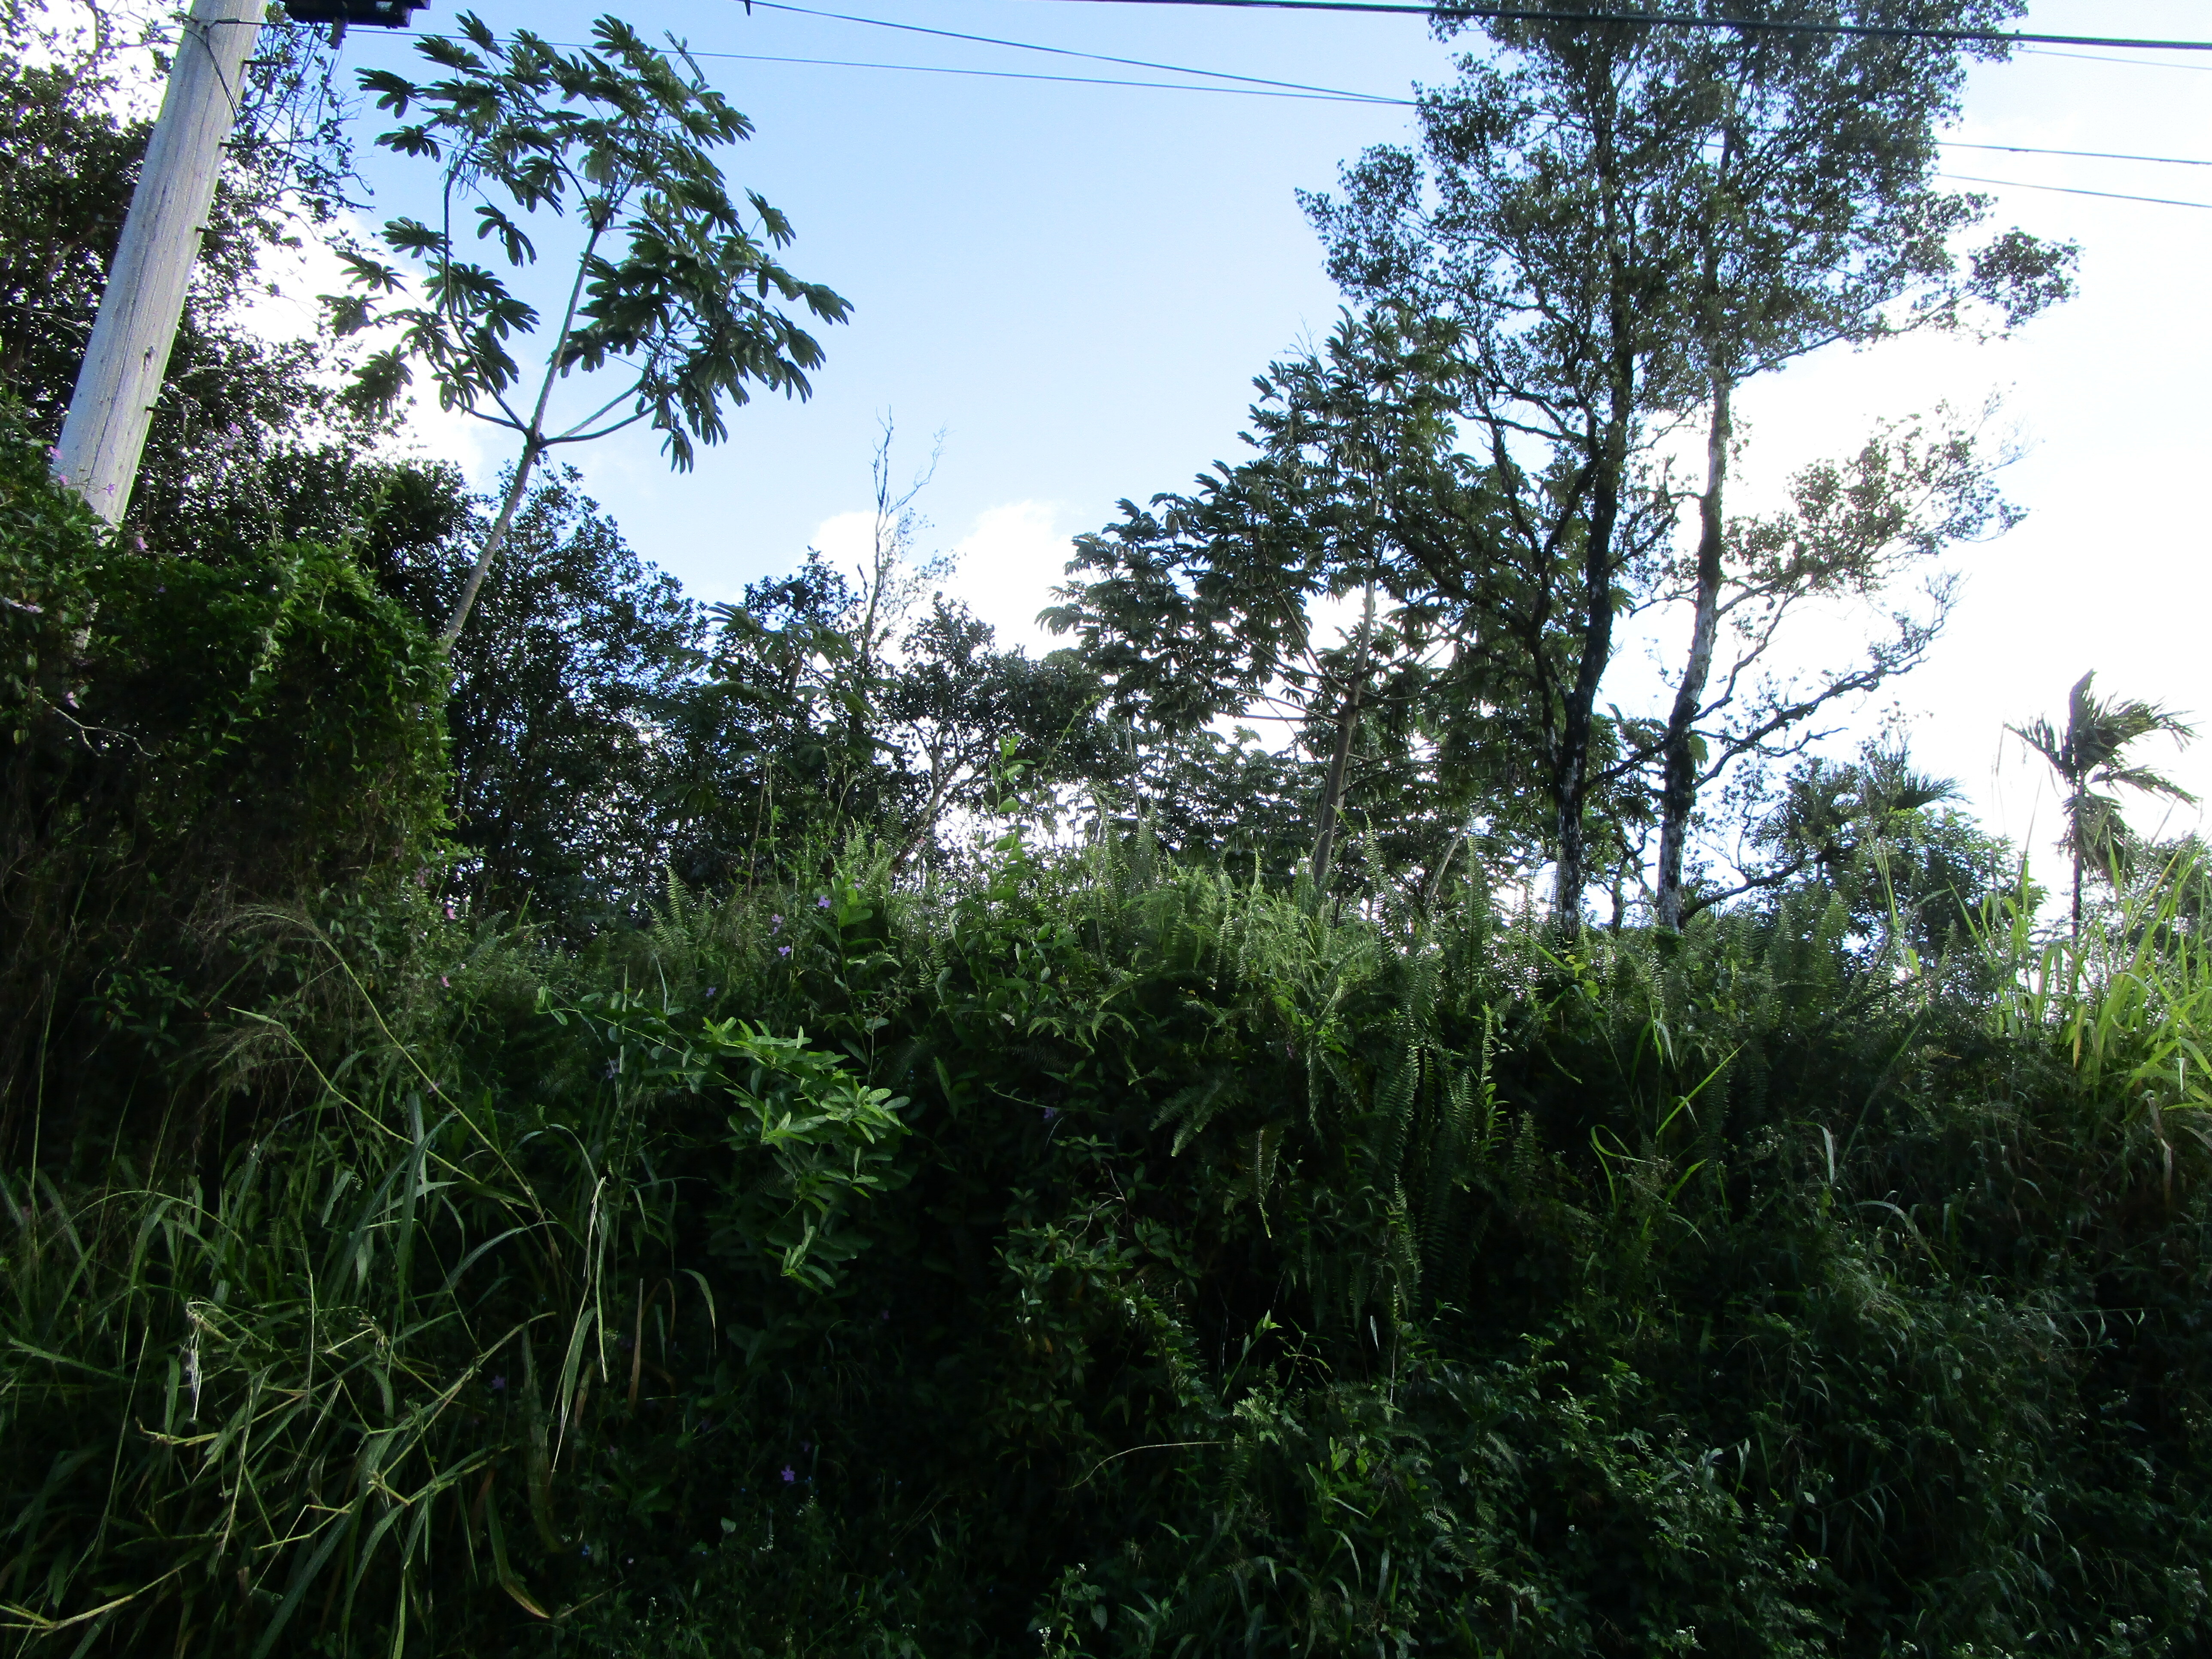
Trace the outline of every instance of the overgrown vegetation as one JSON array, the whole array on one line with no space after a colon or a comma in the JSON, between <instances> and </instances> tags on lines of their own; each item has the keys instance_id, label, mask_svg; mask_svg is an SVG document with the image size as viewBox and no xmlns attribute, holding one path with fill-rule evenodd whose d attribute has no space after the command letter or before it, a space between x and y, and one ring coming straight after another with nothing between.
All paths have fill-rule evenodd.
<instances>
[{"instance_id":1,"label":"overgrown vegetation","mask_svg":"<svg viewBox=\"0 0 2212 1659\"><path fill-rule=\"evenodd\" d=\"M9 1616L123 1652L181 1631L188 1650L758 1652L2188 1652L2202 1634L2204 1141L2190 1065L2202 959L2145 912L2039 955L2003 896L1989 900L1978 989L1957 966L1856 939L1841 905L1813 898L1709 922L1675 946L1601 938L1568 955L1467 891L1429 928L1331 920L1322 902L1159 861L1142 837L1051 854L1008 837L969 881L904 885L861 843L829 860L823 882L703 902L672 885L653 924L568 954L458 921L403 887L386 904L257 919L271 995L207 1035L230 1063L229 1130L207 1174L9 1184Z\"/></svg>"},{"instance_id":2,"label":"overgrown vegetation","mask_svg":"<svg viewBox=\"0 0 2212 1659\"><path fill-rule=\"evenodd\" d=\"M21 1655L2188 1655L2212 1639L2212 874L2191 847L2154 856L2104 805L2075 849L2106 865L2068 925L2043 920L2046 895L1893 744L1778 768L1731 796L1736 864L1670 876L1656 921L1643 838L1664 819L1680 850L1681 721L1598 720L1552 701L1589 629L1492 631L1589 564L1588 496L1546 475L1556 536L1527 544L1515 494L1537 487L1454 447L1474 359L1442 307L1348 319L1326 360L1289 365L1262 392L1260 457L1099 536L1063 616L1082 646L1042 661L936 592L885 439L872 559L850 574L815 556L738 604L702 610L623 543L574 475L517 476L492 500L336 426L258 432L215 464L193 428L161 428L179 488L119 538L46 477L37 401L0 425L0 1642ZM1841 514L1863 553L1899 528L1883 478L1817 477L1800 525ZM1515 897L1560 850L1562 800L1609 924ZM65 82L0 64L0 88L112 140ZM1303 752L1218 728L1261 699L1292 706ZM2091 784L2159 781L2045 731ZM1308 602L1362 600L1335 645L1310 637Z\"/></svg>"}]
</instances>

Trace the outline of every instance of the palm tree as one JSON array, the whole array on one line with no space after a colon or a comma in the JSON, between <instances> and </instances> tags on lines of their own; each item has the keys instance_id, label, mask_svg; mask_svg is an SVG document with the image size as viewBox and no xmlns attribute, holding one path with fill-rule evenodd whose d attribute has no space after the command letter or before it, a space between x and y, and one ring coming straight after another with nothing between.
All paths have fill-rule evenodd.
<instances>
[{"instance_id":1,"label":"palm tree","mask_svg":"<svg viewBox=\"0 0 2212 1659\"><path fill-rule=\"evenodd\" d=\"M2113 794L2104 792L2122 787L2192 805L2196 799L2168 778L2145 767L2127 763L2123 752L2140 738L2163 732L2185 744L2195 737L2193 727L2172 710L2139 700L2101 699L2091 691L2094 672L2084 674L2071 690L2067 726L2063 736L2040 717L2028 726L2008 727L2051 765L2066 789L2067 832L2063 841L2073 859L2072 927L2077 938L2081 920L2083 871L2090 861L2118 878L2133 841Z\"/></svg>"}]
</instances>

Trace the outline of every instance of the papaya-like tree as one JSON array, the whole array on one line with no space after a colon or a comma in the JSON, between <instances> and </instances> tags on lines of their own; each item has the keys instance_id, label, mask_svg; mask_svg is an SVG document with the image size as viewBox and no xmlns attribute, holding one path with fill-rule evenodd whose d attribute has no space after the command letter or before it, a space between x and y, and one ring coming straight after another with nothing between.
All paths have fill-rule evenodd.
<instances>
[{"instance_id":1,"label":"papaya-like tree","mask_svg":"<svg viewBox=\"0 0 2212 1659\"><path fill-rule=\"evenodd\" d=\"M362 86L402 122L376 143L440 167L439 210L430 220L396 216L380 232L386 247L418 266L414 290L403 270L355 251L343 253L356 292L327 298L339 334L392 325L398 338L366 359L350 388L361 404L388 409L403 396L420 361L435 380L440 401L513 434L520 445L502 499L441 634L447 647L459 636L544 459L556 449L592 441L642 422L660 433L672 465L688 471L698 444L726 438L726 406L745 404L756 386L804 398L823 354L787 307L842 323L850 306L830 288L793 276L775 255L793 239L790 221L755 192L733 200L715 151L751 135L752 124L709 85L678 43L662 52L611 15L594 23L592 49L564 52L526 30L503 41L475 14L462 14L459 38L431 37L417 49L444 76L420 83L384 69L362 71ZM572 216L574 246L560 311L538 368L526 373L512 348L538 330L542 318L493 267L464 257L470 240L492 244L514 271L538 261L534 225ZM574 410L555 414L555 393L567 377L607 376Z\"/></svg>"}]
</instances>

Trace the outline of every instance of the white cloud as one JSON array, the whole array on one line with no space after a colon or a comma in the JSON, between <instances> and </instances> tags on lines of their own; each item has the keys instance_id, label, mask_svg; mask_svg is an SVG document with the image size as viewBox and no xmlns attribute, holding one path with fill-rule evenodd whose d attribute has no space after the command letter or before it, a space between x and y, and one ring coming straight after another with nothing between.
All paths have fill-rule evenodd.
<instances>
[{"instance_id":1,"label":"white cloud","mask_svg":"<svg viewBox=\"0 0 2212 1659\"><path fill-rule=\"evenodd\" d=\"M1060 510L1052 502L1019 501L988 508L976 515L968 533L944 550L954 562L953 572L941 586L947 597L965 603L978 617L994 627L1000 648L1020 646L1036 656L1068 643L1036 623L1036 614L1052 602L1052 589L1063 581L1070 538L1055 526ZM848 577L868 565L872 555L876 517L870 510L840 512L817 523L806 544Z\"/></svg>"},{"instance_id":2,"label":"white cloud","mask_svg":"<svg viewBox=\"0 0 2212 1659\"><path fill-rule=\"evenodd\" d=\"M866 568L872 556L875 516L868 511L853 511L836 514L821 522L808 540L808 546L822 554L833 567L848 574Z\"/></svg>"},{"instance_id":3,"label":"white cloud","mask_svg":"<svg viewBox=\"0 0 2212 1659\"><path fill-rule=\"evenodd\" d=\"M1036 656L1069 643L1036 623L1036 613L1053 603L1052 590L1065 581L1064 568L1071 554L1068 535L1055 526L1061 512L1054 503L1022 500L989 508L979 514L970 532L948 550L958 562L947 593L965 602L977 617L996 629L998 645L1004 649L1021 645Z\"/></svg>"}]
</instances>

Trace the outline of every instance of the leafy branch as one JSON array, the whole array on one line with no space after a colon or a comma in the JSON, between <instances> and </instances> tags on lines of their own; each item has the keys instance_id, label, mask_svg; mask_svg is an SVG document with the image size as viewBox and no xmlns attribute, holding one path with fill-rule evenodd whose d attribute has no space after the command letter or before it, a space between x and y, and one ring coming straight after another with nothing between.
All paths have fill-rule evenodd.
<instances>
[{"instance_id":1,"label":"leafy branch","mask_svg":"<svg viewBox=\"0 0 2212 1659\"><path fill-rule=\"evenodd\" d=\"M794 277L775 256L794 236L788 219L755 192L734 202L714 152L751 135L751 123L709 86L679 42L672 58L610 15L593 24L592 49L563 53L526 30L503 43L476 14L462 15L459 39L429 38L417 50L445 76L420 83L386 70L363 70L360 83L398 122L377 143L441 167L443 185L436 223L401 216L386 223L380 240L419 273L413 285L402 268L357 252L343 254L354 292L325 297L338 334L396 326L398 338L362 363L348 395L362 407L389 410L406 393L419 360L437 382L440 403L516 434L521 445L499 511L441 637L447 647L460 634L539 463L555 447L592 441L642 422L664 434L663 451L678 471L694 465L696 442L718 444L728 435L724 405L748 403L754 386L805 398L821 346L783 307L797 306L824 323L845 321L850 305L829 288ZM464 257L468 224L516 272L540 258L532 228L539 215L572 221L581 234L562 311L532 386L515 350L543 320L495 266ZM575 421L552 418L553 392L565 377L611 373L614 390Z\"/></svg>"}]
</instances>

